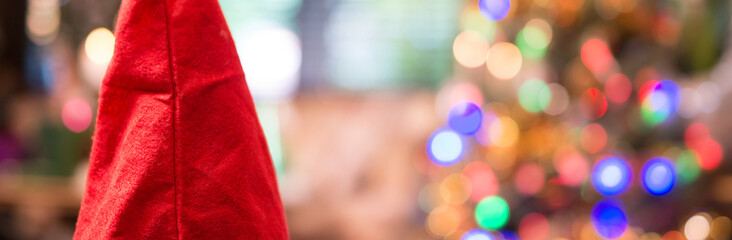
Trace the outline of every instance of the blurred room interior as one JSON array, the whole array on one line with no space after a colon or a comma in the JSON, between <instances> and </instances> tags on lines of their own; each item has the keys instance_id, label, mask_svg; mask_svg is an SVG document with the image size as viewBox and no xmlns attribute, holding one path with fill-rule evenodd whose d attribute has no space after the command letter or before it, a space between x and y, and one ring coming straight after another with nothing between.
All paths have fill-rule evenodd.
<instances>
[{"instance_id":1,"label":"blurred room interior","mask_svg":"<svg viewBox=\"0 0 732 240\"><path fill-rule=\"evenodd\" d=\"M732 208L732 164L729 159L732 137L731 115L732 57L730 50L730 2L726 0L254 0L219 0L234 39L274 162L292 239L606 239L730 239ZM94 129L98 91L114 49L114 28L120 1L68 0L4 0L0 5L0 239L70 239L74 232Z\"/></svg>"}]
</instances>

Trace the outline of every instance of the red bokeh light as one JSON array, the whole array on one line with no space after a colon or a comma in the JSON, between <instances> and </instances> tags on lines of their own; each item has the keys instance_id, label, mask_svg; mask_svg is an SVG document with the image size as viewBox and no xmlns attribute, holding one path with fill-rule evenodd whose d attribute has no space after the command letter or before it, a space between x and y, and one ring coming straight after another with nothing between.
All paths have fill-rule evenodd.
<instances>
[{"instance_id":1,"label":"red bokeh light","mask_svg":"<svg viewBox=\"0 0 732 240\"><path fill-rule=\"evenodd\" d=\"M609 77L605 84L605 93L610 101L617 103L622 103L626 101L630 97L632 89L632 84L629 78L622 74L618 73Z\"/></svg>"},{"instance_id":2,"label":"red bokeh light","mask_svg":"<svg viewBox=\"0 0 732 240\"><path fill-rule=\"evenodd\" d=\"M546 217L539 213L531 213L527 215L520 221L518 229L519 237L522 239L527 239L538 240L547 239L549 234L550 229L550 225Z\"/></svg>"},{"instance_id":3,"label":"red bokeh light","mask_svg":"<svg viewBox=\"0 0 732 240\"><path fill-rule=\"evenodd\" d=\"M493 195L497 193L499 189L497 180L492 170L488 164L481 162L475 161L477 162L472 162L465 167L462 171L463 175L467 177L471 185L471 192L470 197L474 202L478 202L484 198Z\"/></svg>"},{"instance_id":4,"label":"red bokeh light","mask_svg":"<svg viewBox=\"0 0 732 240\"><path fill-rule=\"evenodd\" d=\"M539 165L531 163L525 164L518 169L515 176L515 185L517 190L521 193L527 195L534 195L541 191L545 183L546 179L544 171Z\"/></svg>"},{"instance_id":5,"label":"red bokeh light","mask_svg":"<svg viewBox=\"0 0 732 240\"><path fill-rule=\"evenodd\" d=\"M609 70L613 61L613 57L611 52L606 43L598 39L593 38L589 40L582 46L581 51L581 58L583 63L592 71L597 74L603 74Z\"/></svg>"},{"instance_id":6,"label":"red bokeh light","mask_svg":"<svg viewBox=\"0 0 732 240\"><path fill-rule=\"evenodd\" d=\"M596 120L602 117L606 113L607 109L607 100L604 94L597 89L592 88L585 91L582 95L580 101L580 109L584 116L590 120Z\"/></svg>"},{"instance_id":7,"label":"red bokeh light","mask_svg":"<svg viewBox=\"0 0 732 240\"><path fill-rule=\"evenodd\" d=\"M559 175L559 179L561 184L572 186L580 186L585 179L589 171L589 165L581 154L571 147L565 147L557 150L554 157L554 166Z\"/></svg>"}]
</instances>

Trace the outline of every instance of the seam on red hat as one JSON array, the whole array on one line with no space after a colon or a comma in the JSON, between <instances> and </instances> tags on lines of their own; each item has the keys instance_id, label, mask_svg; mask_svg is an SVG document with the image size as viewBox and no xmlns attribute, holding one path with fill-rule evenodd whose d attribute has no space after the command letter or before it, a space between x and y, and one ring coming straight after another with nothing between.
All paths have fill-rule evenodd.
<instances>
[{"instance_id":1,"label":"seam on red hat","mask_svg":"<svg viewBox=\"0 0 732 240\"><path fill-rule=\"evenodd\" d=\"M177 115L177 88L174 77L174 69L172 48L172 44L170 40L170 15L167 0L163 0L163 5L165 9L165 21L168 52L168 57L172 97L172 119L171 123L172 127L172 139L173 143L172 154L173 169L174 195L174 213L176 234L175 239L180 239L180 232L179 228L180 222L178 211L178 185L176 173L176 167L177 169L176 160L177 146L176 137L177 133L176 129Z\"/></svg>"}]
</instances>

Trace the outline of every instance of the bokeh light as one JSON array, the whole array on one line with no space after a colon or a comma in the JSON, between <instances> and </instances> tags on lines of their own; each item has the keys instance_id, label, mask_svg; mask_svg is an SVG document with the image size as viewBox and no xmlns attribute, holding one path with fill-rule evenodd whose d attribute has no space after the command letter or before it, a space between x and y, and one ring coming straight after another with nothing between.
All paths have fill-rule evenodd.
<instances>
[{"instance_id":1,"label":"bokeh light","mask_svg":"<svg viewBox=\"0 0 732 240\"><path fill-rule=\"evenodd\" d=\"M519 103L526 111L534 113L540 112L547 108L552 98L551 91L545 82L541 80L537 79L529 79L522 84L519 89L518 92Z\"/></svg>"},{"instance_id":2,"label":"bokeh light","mask_svg":"<svg viewBox=\"0 0 732 240\"><path fill-rule=\"evenodd\" d=\"M458 162L462 156L465 148L463 140L459 134L451 130L443 129L435 132L430 138L427 144L427 150L429 158L436 164L442 166L447 166L452 165Z\"/></svg>"},{"instance_id":3,"label":"bokeh light","mask_svg":"<svg viewBox=\"0 0 732 240\"><path fill-rule=\"evenodd\" d=\"M551 27L546 21L537 18L530 20L518 34L516 40L517 45L524 57L530 59L535 59L543 57L550 42L553 34Z\"/></svg>"},{"instance_id":4,"label":"bokeh light","mask_svg":"<svg viewBox=\"0 0 732 240\"><path fill-rule=\"evenodd\" d=\"M470 183L469 179L458 173L447 175L440 185L440 194L442 198L446 203L455 205L464 203L468 198L471 194L471 188L472 184Z\"/></svg>"},{"instance_id":5,"label":"bokeh light","mask_svg":"<svg viewBox=\"0 0 732 240\"><path fill-rule=\"evenodd\" d=\"M676 172L672 163L668 159L662 158L654 158L645 163L641 171L641 176L642 184L648 192L654 195L664 195L671 191L676 181Z\"/></svg>"},{"instance_id":6,"label":"bokeh light","mask_svg":"<svg viewBox=\"0 0 732 240\"><path fill-rule=\"evenodd\" d=\"M262 27L262 28L242 33L241 37L235 36L235 41L236 45L249 88L254 98L259 100L276 101L289 98L297 88L299 83L299 74L302 58L302 53L300 39L295 33L288 29L276 27Z\"/></svg>"},{"instance_id":7,"label":"bokeh light","mask_svg":"<svg viewBox=\"0 0 732 240\"><path fill-rule=\"evenodd\" d=\"M109 30L105 28L97 28L89 33L85 40L84 47L86 55L93 63L101 65L105 65L109 63L113 56L114 51L115 37L113 33Z\"/></svg>"},{"instance_id":8,"label":"bokeh light","mask_svg":"<svg viewBox=\"0 0 732 240\"><path fill-rule=\"evenodd\" d=\"M602 74L608 71L612 65L614 60L611 52L606 43L598 39L594 38L585 42L581 49L581 58L583 63L592 71L596 74Z\"/></svg>"},{"instance_id":9,"label":"bokeh light","mask_svg":"<svg viewBox=\"0 0 732 240\"><path fill-rule=\"evenodd\" d=\"M685 237L689 240L702 240L707 239L710 233L710 221L709 217L705 214L698 214L693 216L687 220L684 226L684 230L683 232Z\"/></svg>"},{"instance_id":10,"label":"bokeh light","mask_svg":"<svg viewBox=\"0 0 732 240\"><path fill-rule=\"evenodd\" d=\"M488 129L489 137L490 141L494 146L503 147L509 147L515 144L519 137L519 129L517 124L512 118L505 116L498 117L498 121L492 121Z\"/></svg>"},{"instance_id":11,"label":"bokeh light","mask_svg":"<svg viewBox=\"0 0 732 240\"><path fill-rule=\"evenodd\" d=\"M474 103L470 102L463 102L454 106L449 113L448 120L448 125L455 131L463 134L470 135L476 132L480 127L483 120L483 116L482 111L479 106Z\"/></svg>"},{"instance_id":12,"label":"bokeh light","mask_svg":"<svg viewBox=\"0 0 732 240\"><path fill-rule=\"evenodd\" d=\"M474 68L480 66L486 61L486 57L488 53L489 47L488 41L486 40L484 36L477 32L468 30L460 33L455 39L453 45L453 54L456 61L461 65L470 68Z\"/></svg>"},{"instance_id":13,"label":"bokeh light","mask_svg":"<svg viewBox=\"0 0 732 240\"><path fill-rule=\"evenodd\" d=\"M486 64L489 71L494 77L505 80L515 77L521 69L523 59L519 50L515 45L507 42L499 42L492 46L489 51Z\"/></svg>"},{"instance_id":14,"label":"bokeh light","mask_svg":"<svg viewBox=\"0 0 732 240\"><path fill-rule=\"evenodd\" d=\"M479 0L479 8L482 15L487 19L491 21L498 21L504 19L508 15L511 5L510 0Z\"/></svg>"},{"instance_id":15,"label":"bokeh light","mask_svg":"<svg viewBox=\"0 0 732 240\"><path fill-rule=\"evenodd\" d=\"M582 147L586 152L591 153L597 153L604 149L607 143L607 132L600 124L594 123L586 126L581 130L580 135L580 143Z\"/></svg>"},{"instance_id":16,"label":"bokeh light","mask_svg":"<svg viewBox=\"0 0 732 240\"><path fill-rule=\"evenodd\" d=\"M535 195L541 191L545 183L546 179L545 173L543 169L538 165L533 163L529 163L523 165L519 167L514 178L517 191L525 195Z\"/></svg>"},{"instance_id":17,"label":"bokeh light","mask_svg":"<svg viewBox=\"0 0 732 240\"><path fill-rule=\"evenodd\" d=\"M713 220L712 225L711 223L710 237L715 240L719 240L728 239L732 236L732 221L729 217L723 216L719 216Z\"/></svg>"},{"instance_id":18,"label":"bokeh light","mask_svg":"<svg viewBox=\"0 0 732 240\"><path fill-rule=\"evenodd\" d=\"M628 227L628 220L620 204L613 200L602 200L595 205L591 213L591 221L597 233L604 238L618 238L625 232Z\"/></svg>"},{"instance_id":19,"label":"bokeh light","mask_svg":"<svg viewBox=\"0 0 732 240\"><path fill-rule=\"evenodd\" d=\"M594 167L592 173L592 183L596 190L601 194L607 196L612 196L617 195L626 190L629 185L632 174L630 166L626 162L619 158L615 157L608 157L597 162Z\"/></svg>"},{"instance_id":20,"label":"bokeh light","mask_svg":"<svg viewBox=\"0 0 732 240\"><path fill-rule=\"evenodd\" d=\"M74 98L67 101L64 105L62 111L62 120L64 124L70 131L78 133L82 132L88 128L92 120L92 111L90 105L84 99L78 98Z\"/></svg>"},{"instance_id":21,"label":"bokeh light","mask_svg":"<svg viewBox=\"0 0 732 240\"><path fill-rule=\"evenodd\" d=\"M482 14L478 6L471 6L463 11L460 17L460 26L463 31L469 30L470 31L474 31L483 35L488 42L493 41L495 37L497 28L497 24L492 21L486 21Z\"/></svg>"},{"instance_id":22,"label":"bokeh light","mask_svg":"<svg viewBox=\"0 0 732 240\"><path fill-rule=\"evenodd\" d=\"M549 89L551 97L549 104L545 107L544 112L550 115L558 115L562 113L566 110L569 105L569 95L567 91L561 84L555 83L551 83L547 85Z\"/></svg>"},{"instance_id":23,"label":"bokeh light","mask_svg":"<svg viewBox=\"0 0 732 240\"><path fill-rule=\"evenodd\" d=\"M480 229L474 229L465 233L460 239L461 240L493 240L495 239L492 234L491 234L487 231Z\"/></svg>"},{"instance_id":24,"label":"bokeh light","mask_svg":"<svg viewBox=\"0 0 732 240\"><path fill-rule=\"evenodd\" d=\"M607 100L605 96L602 92L594 88L592 88L585 91L581 96L579 104L580 110L585 117L590 120L596 120L602 117L606 113L607 109Z\"/></svg>"},{"instance_id":25,"label":"bokeh light","mask_svg":"<svg viewBox=\"0 0 732 240\"><path fill-rule=\"evenodd\" d=\"M483 112L483 119L480 127L474 136L475 140L480 144L484 146L488 146L492 145L490 131L491 126L497 121L500 126L500 119L494 114L490 112Z\"/></svg>"},{"instance_id":26,"label":"bokeh light","mask_svg":"<svg viewBox=\"0 0 732 240\"><path fill-rule=\"evenodd\" d=\"M438 207L431 211L427 218L427 223L426 221L427 229L433 234L440 236L446 236L454 232L460 224L461 218L460 213L454 208L450 206L443 205L443 206Z\"/></svg>"},{"instance_id":27,"label":"bokeh light","mask_svg":"<svg viewBox=\"0 0 732 240\"><path fill-rule=\"evenodd\" d=\"M723 157L723 150L720 144L712 138L707 138L700 141L691 148L699 155L698 162L700 167L705 170L711 170L717 168L721 164Z\"/></svg>"},{"instance_id":28,"label":"bokeh light","mask_svg":"<svg viewBox=\"0 0 732 240\"><path fill-rule=\"evenodd\" d=\"M487 163L478 161L474 161L465 166L462 173L468 180L471 186L470 197L474 202L478 202L486 197L494 195L498 193L499 187L498 182L492 169Z\"/></svg>"},{"instance_id":29,"label":"bokeh light","mask_svg":"<svg viewBox=\"0 0 732 240\"><path fill-rule=\"evenodd\" d=\"M538 240L547 239L549 234L550 228L550 224L546 217L539 213L530 213L523 218L520 222L518 228L518 232L521 239L527 239Z\"/></svg>"},{"instance_id":30,"label":"bokeh light","mask_svg":"<svg viewBox=\"0 0 732 240\"><path fill-rule=\"evenodd\" d=\"M616 103L622 103L626 101L630 97L632 89L632 84L629 78L622 74L617 73L610 76L605 83L605 93L608 99L609 100Z\"/></svg>"},{"instance_id":31,"label":"bokeh light","mask_svg":"<svg viewBox=\"0 0 732 240\"><path fill-rule=\"evenodd\" d=\"M496 196L492 196L482 199L477 205L475 209L475 217L477 224L481 227L485 229L493 230L497 230L501 228L505 225L509 218L510 212L509 207L507 203L503 198Z\"/></svg>"},{"instance_id":32,"label":"bokeh light","mask_svg":"<svg viewBox=\"0 0 732 240\"><path fill-rule=\"evenodd\" d=\"M648 81L643 85L639 94L642 104L641 111L641 115L644 123L649 126L654 126L659 124L666 120L670 116L675 113L679 105L680 98L679 87L673 81L667 80L662 81Z\"/></svg>"},{"instance_id":33,"label":"bokeh light","mask_svg":"<svg viewBox=\"0 0 732 240\"><path fill-rule=\"evenodd\" d=\"M698 157L697 153L692 150L687 149L683 151L679 154L675 163L675 166L678 172L679 181L684 184L688 184L694 181L698 178L700 172L700 168L698 162Z\"/></svg>"},{"instance_id":34,"label":"bokeh light","mask_svg":"<svg viewBox=\"0 0 732 240\"><path fill-rule=\"evenodd\" d=\"M561 183L570 186L578 186L583 183L589 171L589 166L583 156L573 148L568 146L556 150L553 163L556 170L558 172Z\"/></svg>"}]
</instances>

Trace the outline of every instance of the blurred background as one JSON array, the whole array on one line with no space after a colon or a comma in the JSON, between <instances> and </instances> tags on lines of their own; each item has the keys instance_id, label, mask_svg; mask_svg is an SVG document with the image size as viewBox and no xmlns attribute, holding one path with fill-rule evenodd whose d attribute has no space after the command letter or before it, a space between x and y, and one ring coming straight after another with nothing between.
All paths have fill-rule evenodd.
<instances>
[{"instance_id":1,"label":"blurred background","mask_svg":"<svg viewBox=\"0 0 732 240\"><path fill-rule=\"evenodd\" d=\"M292 239L653 239L730 239L732 208L731 118L732 56L730 49L730 1L724 0L369 0L219 0L235 40L277 172ZM70 239L74 230L94 129L99 87L114 48L115 19L121 1L67 0L4 0L0 5L0 239Z\"/></svg>"}]
</instances>

